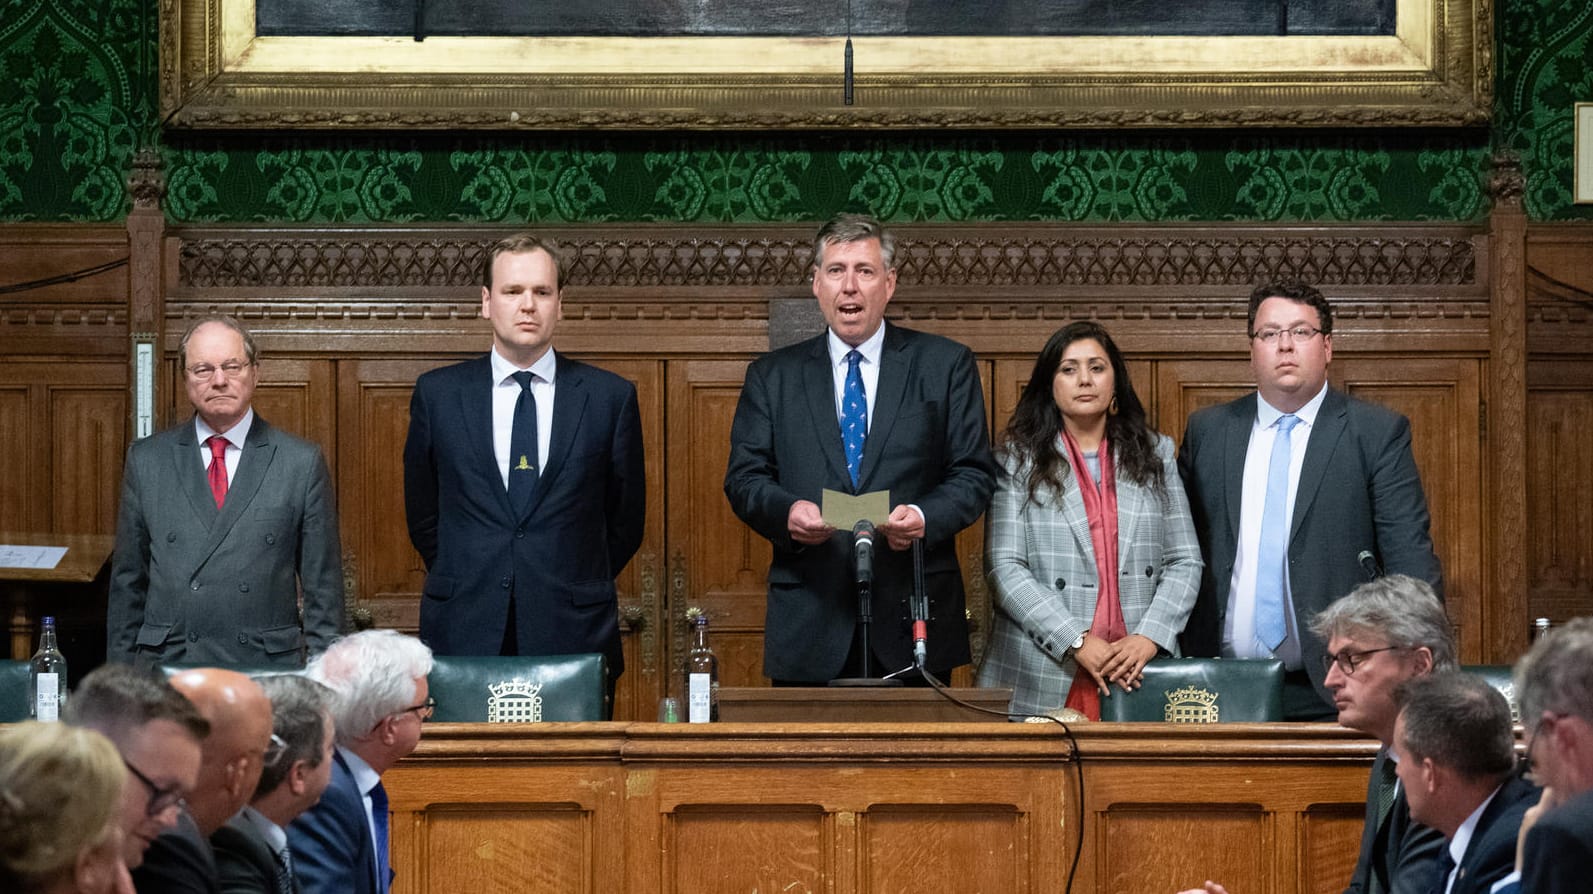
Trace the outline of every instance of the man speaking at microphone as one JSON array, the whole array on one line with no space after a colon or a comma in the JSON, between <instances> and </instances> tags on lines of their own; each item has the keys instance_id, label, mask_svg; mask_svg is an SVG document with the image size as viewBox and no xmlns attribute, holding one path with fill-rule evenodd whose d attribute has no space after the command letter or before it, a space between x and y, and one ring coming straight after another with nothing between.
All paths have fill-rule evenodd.
<instances>
[{"instance_id":1,"label":"man speaking at microphone","mask_svg":"<svg viewBox=\"0 0 1593 894\"><path fill-rule=\"evenodd\" d=\"M927 669L939 677L970 660L962 578L954 550L954 536L984 513L995 482L983 397L972 351L951 340L884 323L884 313L896 287L895 238L874 219L842 214L824 225L815 239L812 289L828 327L824 334L762 356L749 367L734 419L725 491L734 513L773 545L765 623L764 673L778 685L822 685L835 678L860 676L864 663L858 620L857 532L832 528L822 518L820 504L825 488L852 494L889 490L891 513L871 536L873 622L869 632L870 670L887 673L913 665L909 602L913 587L912 543L922 539L929 617Z\"/></svg>"}]
</instances>

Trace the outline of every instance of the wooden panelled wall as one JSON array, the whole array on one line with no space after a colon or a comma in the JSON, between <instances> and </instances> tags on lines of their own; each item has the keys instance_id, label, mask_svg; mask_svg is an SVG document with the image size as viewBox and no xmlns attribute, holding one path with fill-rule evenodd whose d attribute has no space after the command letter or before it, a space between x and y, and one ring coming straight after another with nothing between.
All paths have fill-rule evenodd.
<instances>
[{"instance_id":1,"label":"wooden panelled wall","mask_svg":"<svg viewBox=\"0 0 1593 894\"><path fill-rule=\"evenodd\" d=\"M1249 388L1243 300L1254 282L1288 273L1319 282L1336 304L1334 384L1410 415L1454 619L1466 661L1510 662L1524 645L1530 617L1593 614L1593 247L1593 227L1531 226L1506 206L1486 228L1395 224L1342 227L968 225L903 227L894 321L961 339L977 352L994 429L1005 422L1043 339L1070 319L1100 319L1131 357L1133 379L1159 427L1177 439L1189 412ZM36 280L128 257L128 264L76 281L0 295L0 530L111 532L131 414L130 339L140 332L159 339L156 405L161 426L187 414L173 350L187 319L212 310L238 314L259 336L264 359L257 405L266 418L322 443L336 477L352 594L377 623L413 629L423 570L405 535L400 467L410 388L419 372L487 349L476 284L482 248L504 231L475 228L165 228L158 211L142 202L123 228L36 225L0 227L0 284ZM809 309L810 226L724 227L621 225L560 231L573 254L558 348L626 375L639 386L647 450L648 514L644 547L620 580L628 652L618 717L649 717L685 646L682 612L693 605L710 612L727 686L759 683L765 544L736 521L721 493L730 421L746 363L769 346L770 319ZM980 571L982 532L976 525L960 541L980 646L990 608Z\"/></svg>"}]
</instances>

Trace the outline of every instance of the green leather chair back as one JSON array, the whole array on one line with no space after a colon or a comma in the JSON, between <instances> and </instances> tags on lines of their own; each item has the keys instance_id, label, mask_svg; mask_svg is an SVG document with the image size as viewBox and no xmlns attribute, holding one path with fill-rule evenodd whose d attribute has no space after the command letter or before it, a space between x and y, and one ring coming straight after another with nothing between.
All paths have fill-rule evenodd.
<instances>
[{"instance_id":1,"label":"green leather chair back","mask_svg":"<svg viewBox=\"0 0 1593 894\"><path fill-rule=\"evenodd\" d=\"M1481 677L1492 686L1503 694L1510 706L1512 721L1520 724L1519 705L1515 696L1513 681L1513 667L1509 665L1467 665L1462 667L1463 671Z\"/></svg>"},{"instance_id":2,"label":"green leather chair back","mask_svg":"<svg viewBox=\"0 0 1593 894\"><path fill-rule=\"evenodd\" d=\"M1144 669L1144 685L1136 691L1126 693L1114 686L1110 697L1101 699L1102 721L1197 723L1282 721L1283 717L1283 666L1279 660L1239 659L1185 659L1161 658L1150 661Z\"/></svg>"},{"instance_id":3,"label":"green leather chair back","mask_svg":"<svg viewBox=\"0 0 1593 894\"><path fill-rule=\"evenodd\" d=\"M438 704L431 720L441 722L517 722L592 721L605 719L606 661L601 653L554 656L436 656L428 680L430 695Z\"/></svg>"},{"instance_id":4,"label":"green leather chair back","mask_svg":"<svg viewBox=\"0 0 1593 894\"><path fill-rule=\"evenodd\" d=\"M0 660L0 723L20 722L30 719L30 694L31 682L29 668L29 662L20 660Z\"/></svg>"}]
</instances>

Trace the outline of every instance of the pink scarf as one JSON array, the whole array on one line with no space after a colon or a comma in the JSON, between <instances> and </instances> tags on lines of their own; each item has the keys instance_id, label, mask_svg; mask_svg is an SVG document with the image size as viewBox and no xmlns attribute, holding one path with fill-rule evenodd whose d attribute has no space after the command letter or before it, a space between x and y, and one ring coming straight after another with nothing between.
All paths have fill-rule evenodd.
<instances>
[{"instance_id":1,"label":"pink scarf","mask_svg":"<svg viewBox=\"0 0 1593 894\"><path fill-rule=\"evenodd\" d=\"M1098 449L1102 483L1098 485L1090 474L1083 454L1074 438L1064 429L1062 433L1072 471L1080 490L1087 515L1099 582L1098 596L1089 634L1113 643L1127 635L1120 599L1118 583L1118 507L1112 456L1107 439L1103 437ZM1094 680L1081 669L1077 669L1065 705L1080 711L1092 720L1100 719L1100 696Z\"/></svg>"}]
</instances>

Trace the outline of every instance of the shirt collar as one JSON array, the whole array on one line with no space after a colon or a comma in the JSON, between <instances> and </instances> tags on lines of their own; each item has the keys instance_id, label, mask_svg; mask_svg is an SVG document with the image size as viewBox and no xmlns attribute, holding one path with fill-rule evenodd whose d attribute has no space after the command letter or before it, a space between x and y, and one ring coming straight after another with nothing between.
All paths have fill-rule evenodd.
<instances>
[{"instance_id":1,"label":"shirt collar","mask_svg":"<svg viewBox=\"0 0 1593 894\"><path fill-rule=\"evenodd\" d=\"M887 324L882 323L876 332L856 348L867 363L878 366L882 352L884 336ZM827 329L827 345L833 366L845 363L845 357L853 348L840 339L832 330Z\"/></svg>"},{"instance_id":2,"label":"shirt collar","mask_svg":"<svg viewBox=\"0 0 1593 894\"><path fill-rule=\"evenodd\" d=\"M221 436L233 446L242 450L254 418L253 410L251 405L240 421ZM196 434L199 444L203 445L209 438L218 434L196 413L194 417Z\"/></svg>"},{"instance_id":3,"label":"shirt collar","mask_svg":"<svg viewBox=\"0 0 1593 894\"><path fill-rule=\"evenodd\" d=\"M1476 808L1459 827L1449 843L1449 850L1451 858L1457 866L1460 865L1483 813L1500 790L1497 786Z\"/></svg>"},{"instance_id":4,"label":"shirt collar","mask_svg":"<svg viewBox=\"0 0 1593 894\"><path fill-rule=\"evenodd\" d=\"M251 806L245 806L239 814L260 832L273 852L279 854L287 845L286 831Z\"/></svg>"},{"instance_id":5,"label":"shirt collar","mask_svg":"<svg viewBox=\"0 0 1593 894\"><path fill-rule=\"evenodd\" d=\"M1292 414L1297 417L1309 428L1314 426L1314 421L1320 410L1329 387L1324 383L1322 389L1304 405ZM1284 413L1271 405L1257 392L1257 424L1260 429L1271 428Z\"/></svg>"},{"instance_id":6,"label":"shirt collar","mask_svg":"<svg viewBox=\"0 0 1593 894\"><path fill-rule=\"evenodd\" d=\"M501 386L510 381L513 374L523 370L506 359L494 347L490 352L490 360L494 383ZM554 382L557 363L554 349L550 348L528 368L536 377L550 384Z\"/></svg>"},{"instance_id":7,"label":"shirt collar","mask_svg":"<svg viewBox=\"0 0 1593 894\"><path fill-rule=\"evenodd\" d=\"M339 745L336 750L342 755L350 770L350 774L362 796L366 796L380 781L380 774L354 752Z\"/></svg>"}]
</instances>

